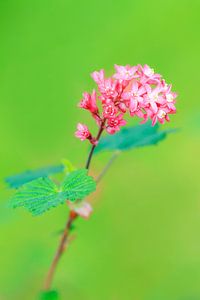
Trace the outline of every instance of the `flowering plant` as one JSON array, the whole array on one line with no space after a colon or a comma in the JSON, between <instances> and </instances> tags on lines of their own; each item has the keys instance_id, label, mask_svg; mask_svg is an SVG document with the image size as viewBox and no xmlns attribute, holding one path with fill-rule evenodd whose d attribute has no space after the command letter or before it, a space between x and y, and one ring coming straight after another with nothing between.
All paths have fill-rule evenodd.
<instances>
[{"instance_id":1,"label":"flowering plant","mask_svg":"<svg viewBox=\"0 0 200 300\"><path fill-rule=\"evenodd\" d=\"M126 121L124 120L124 116L128 111L131 117L137 116L142 119L141 123L145 123L150 118L152 121L152 125L155 125L157 121L162 124L166 121L169 121L169 114L174 114L176 111L175 105L176 93L171 92L171 85L166 84L165 80L158 74L154 73L154 70L147 65L142 66L140 65L132 67L115 65L116 71L113 76L105 79L104 70L92 73L92 77L98 86L99 96L97 97L97 93L94 89L91 95L85 92L79 106L84 109L88 110L96 121L98 126L103 130L105 129L108 134L113 134L120 130L120 127L126 125ZM76 136L82 140L88 139L94 146L98 141L94 138L93 138L86 125L81 124L79 123L77 127ZM97 98L101 101L101 112L97 104Z\"/></svg>"},{"instance_id":2,"label":"flowering plant","mask_svg":"<svg viewBox=\"0 0 200 300\"><path fill-rule=\"evenodd\" d=\"M12 188L18 188L10 202L12 207L16 207L23 206L34 215L39 215L60 204L66 203L69 208L69 216L58 247L44 284L44 288L47 296L51 291L52 282L58 262L65 249L66 243L69 242L69 238L73 222L79 217L87 219L92 212L92 207L84 198L95 190L98 183L111 165L114 160L122 151L142 146L153 145L165 138L169 130L158 131L158 123L162 124L169 121L169 115L176 113L175 103L176 95L162 77L147 65L128 66L121 66L115 65L115 72L111 77L106 78L103 70L92 72L92 78L97 83L98 90L93 90L92 94L85 92L79 104L79 107L89 112L96 123L99 131L95 137L85 124L78 123L75 136L82 141L88 140L91 145L91 147L84 169L75 169L69 161L65 161L62 165L45 168L34 171L27 172L7 178L6 181ZM93 155L103 150L112 150L114 153L110 160L99 176L95 179L88 175L88 173ZM127 123L126 118L127 115L139 117L141 125L133 127L123 128ZM64 174L62 183L58 184L49 176L59 172ZM108 136L102 137L103 132L107 132ZM151 126L147 120L151 120Z\"/></svg>"}]
</instances>

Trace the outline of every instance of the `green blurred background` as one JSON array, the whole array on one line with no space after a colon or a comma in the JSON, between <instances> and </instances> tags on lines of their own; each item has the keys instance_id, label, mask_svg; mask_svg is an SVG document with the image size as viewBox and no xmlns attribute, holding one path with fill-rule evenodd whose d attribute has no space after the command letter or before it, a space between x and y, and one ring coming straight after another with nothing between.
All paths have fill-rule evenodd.
<instances>
[{"instance_id":1,"label":"green blurred background","mask_svg":"<svg viewBox=\"0 0 200 300\"><path fill-rule=\"evenodd\" d=\"M40 288L58 242L57 232L63 228L68 210L61 206L40 217L33 217L22 209L12 211L5 207L6 201L11 194L2 182L5 177L26 170L59 163L63 157L69 159L78 166L83 166L88 150L87 144L82 143L74 138L74 130L78 121L88 124L95 131L95 125L87 113L76 108L83 91L90 91L94 86L89 75L93 71L104 67L109 75L113 70L113 64L148 64L164 76L168 82L173 82L174 90L179 92L178 113L166 127L181 128L179 132L170 136L156 147L144 148L124 153L116 162L92 197L94 201L94 213L89 221L78 220L76 224L75 238L59 266L53 286L61 291L62 299L80 300L195 300L200 299L200 195L199 172L200 166L199 155L200 143L199 58L200 49L199 36L199 23L200 1L148 0L101 1L39 0L0 0L0 139L1 143L0 152L1 201L0 222L1 227L0 250L0 300L35 299ZM110 153L103 153L94 159L91 172L94 176L99 172L110 157Z\"/></svg>"}]
</instances>

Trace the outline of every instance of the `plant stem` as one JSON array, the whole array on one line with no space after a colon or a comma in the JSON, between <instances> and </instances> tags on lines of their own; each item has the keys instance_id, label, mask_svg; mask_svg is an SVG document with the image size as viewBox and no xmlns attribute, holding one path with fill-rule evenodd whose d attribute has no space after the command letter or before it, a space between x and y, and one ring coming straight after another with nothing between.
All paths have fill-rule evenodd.
<instances>
[{"instance_id":1,"label":"plant stem","mask_svg":"<svg viewBox=\"0 0 200 300\"><path fill-rule=\"evenodd\" d=\"M68 217L64 231L61 237L60 242L57 249L54 257L49 270L47 276L45 280L44 286L44 290L48 291L49 290L51 289L52 283L55 273L58 263L65 249L65 246L70 233L70 230L71 226L75 219L77 219L78 215L75 211L70 211L70 213ZM85 168L89 170L89 169L94 151L96 145L92 145L86 164ZM104 121L103 121L100 127L97 135L96 140L98 142L104 129Z\"/></svg>"},{"instance_id":2,"label":"plant stem","mask_svg":"<svg viewBox=\"0 0 200 300\"><path fill-rule=\"evenodd\" d=\"M115 152L114 152L110 159L102 171L99 175L96 180L97 185L98 184L107 172L118 156L119 156L120 152L121 151L117 151Z\"/></svg>"},{"instance_id":3,"label":"plant stem","mask_svg":"<svg viewBox=\"0 0 200 300\"><path fill-rule=\"evenodd\" d=\"M69 235L70 230L72 222L77 218L77 214L72 211L71 211L67 222L63 233L58 247L56 253L54 257L48 273L45 281L44 288L46 290L50 290L52 282L55 272L58 262L60 259L65 249L66 242Z\"/></svg>"},{"instance_id":4,"label":"plant stem","mask_svg":"<svg viewBox=\"0 0 200 300\"><path fill-rule=\"evenodd\" d=\"M85 168L89 170L90 165L91 161L94 151L94 150L96 146L95 144L94 144L91 149L87 160ZM104 127L103 129L104 123L102 123L102 124L97 135L96 140L98 142L104 129Z\"/></svg>"}]
</instances>

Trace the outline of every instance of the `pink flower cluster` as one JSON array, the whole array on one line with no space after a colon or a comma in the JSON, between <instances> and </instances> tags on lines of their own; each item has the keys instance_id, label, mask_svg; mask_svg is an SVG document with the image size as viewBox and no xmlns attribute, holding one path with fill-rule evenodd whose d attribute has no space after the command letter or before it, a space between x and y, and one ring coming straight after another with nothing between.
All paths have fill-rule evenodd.
<instances>
[{"instance_id":1,"label":"pink flower cluster","mask_svg":"<svg viewBox=\"0 0 200 300\"><path fill-rule=\"evenodd\" d=\"M167 84L160 74L155 73L147 64L143 66L139 65L131 67L130 65L124 66L115 65L115 69L116 71L113 76L106 78L104 74L104 70L96 71L91 74L98 87L98 94L95 90L90 94L85 92L81 101L79 107L89 111L97 123L99 127L103 127L109 134L113 134L120 130L120 127L126 124L124 117L127 112L132 117L136 116L142 119L140 123L144 123L151 118L153 127L158 122L162 124L166 121L169 121L169 115L175 113L176 111L175 105L176 93L171 91L171 85ZM75 135L82 140L88 139L93 144L97 143L89 131L87 126L79 123ZM96 105L98 100L100 105Z\"/></svg>"}]
</instances>

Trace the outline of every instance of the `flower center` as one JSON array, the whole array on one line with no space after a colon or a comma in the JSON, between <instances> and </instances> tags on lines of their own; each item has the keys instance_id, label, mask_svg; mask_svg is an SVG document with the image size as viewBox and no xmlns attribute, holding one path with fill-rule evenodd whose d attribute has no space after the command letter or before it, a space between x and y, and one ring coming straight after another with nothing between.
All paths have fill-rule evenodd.
<instances>
[{"instance_id":1,"label":"flower center","mask_svg":"<svg viewBox=\"0 0 200 300\"><path fill-rule=\"evenodd\" d=\"M166 96L167 102L173 102L174 100L173 96L171 94L167 94Z\"/></svg>"},{"instance_id":2,"label":"flower center","mask_svg":"<svg viewBox=\"0 0 200 300\"><path fill-rule=\"evenodd\" d=\"M117 126L119 122L118 121L117 119L111 119L109 120L109 124L112 128L113 127Z\"/></svg>"},{"instance_id":3,"label":"flower center","mask_svg":"<svg viewBox=\"0 0 200 300\"><path fill-rule=\"evenodd\" d=\"M133 97L137 98L138 97L138 93L136 92L134 92L133 95Z\"/></svg>"},{"instance_id":4,"label":"flower center","mask_svg":"<svg viewBox=\"0 0 200 300\"><path fill-rule=\"evenodd\" d=\"M166 116L166 112L163 110L159 110L158 115L158 117L162 119Z\"/></svg>"},{"instance_id":5,"label":"flower center","mask_svg":"<svg viewBox=\"0 0 200 300\"><path fill-rule=\"evenodd\" d=\"M111 105L107 105L109 106L105 107L105 114L108 115L114 115L115 113L115 108Z\"/></svg>"},{"instance_id":6,"label":"flower center","mask_svg":"<svg viewBox=\"0 0 200 300\"><path fill-rule=\"evenodd\" d=\"M150 94L149 99L150 97L150 101L156 102L158 99L158 94L153 94L155 95Z\"/></svg>"},{"instance_id":7,"label":"flower center","mask_svg":"<svg viewBox=\"0 0 200 300\"><path fill-rule=\"evenodd\" d=\"M128 70L126 70L125 73L125 75L129 76L130 75L130 71Z\"/></svg>"}]
</instances>

